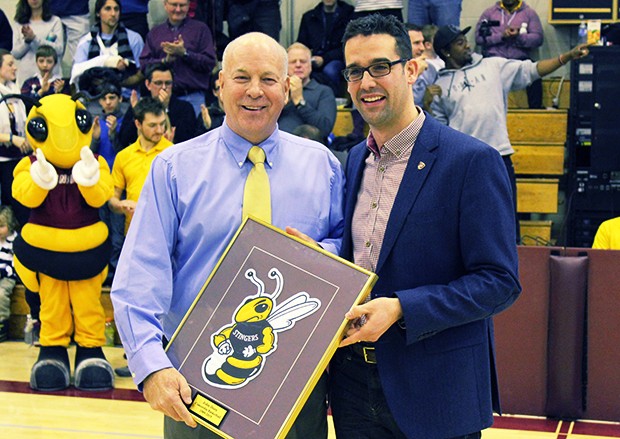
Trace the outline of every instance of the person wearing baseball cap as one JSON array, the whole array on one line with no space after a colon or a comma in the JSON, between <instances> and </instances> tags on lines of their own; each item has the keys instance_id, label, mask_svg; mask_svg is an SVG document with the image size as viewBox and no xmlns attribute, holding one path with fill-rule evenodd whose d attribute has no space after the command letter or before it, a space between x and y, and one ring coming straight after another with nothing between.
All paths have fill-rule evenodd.
<instances>
[{"instance_id":1,"label":"person wearing baseball cap","mask_svg":"<svg viewBox=\"0 0 620 439\"><path fill-rule=\"evenodd\" d=\"M471 27L469 26L461 30L457 26L453 25L449 25L440 27L435 35L433 43L433 48L438 55L440 50L446 47L456 39L457 37L466 35L470 31Z\"/></svg>"},{"instance_id":2,"label":"person wearing baseball cap","mask_svg":"<svg viewBox=\"0 0 620 439\"><path fill-rule=\"evenodd\" d=\"M435 96L431 105L431 111L440 122L489 144L500 152L510 178L513 191L513 200L516 213L516 182L511 156L514 152L509 140L506 121L508 93L513 90L524 89L535 80L551 73L572 60L582 58L589 53L587 45L582 44L556 57L539 61L506 59L501 57L484 58L479 54L473 53L466 37L471 27L463 29L451 25L441 27L435 36L434 47L437 54L445 61L446 67L439 72L435 84L441 86L442 92L440 96ZM517 219L515 223L517 241L519 241L519 227Z\"/></svg>"}]
</instances>

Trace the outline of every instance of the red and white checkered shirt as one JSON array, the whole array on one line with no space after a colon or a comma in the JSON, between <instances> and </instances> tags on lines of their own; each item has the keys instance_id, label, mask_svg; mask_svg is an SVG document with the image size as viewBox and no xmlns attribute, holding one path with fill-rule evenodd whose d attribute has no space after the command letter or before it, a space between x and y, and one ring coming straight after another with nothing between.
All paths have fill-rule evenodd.
<instances>
[{"instance_id":1,"label":"red and white checkered shirt","mask_svg":"<svg viewBox=\"0 0 620 439\"><path fill-rule=\"evenodd\" d=\"M383 145L378 147L371 131L367 140L367 145L371 152L365 162L365 167L352 222L352 233L354 262L362 267L371 271L375 271L390 214L410 156L416 140L425 120L425 113L418 107L419 115L410 125Z\"/></svg>"}]
</instances>

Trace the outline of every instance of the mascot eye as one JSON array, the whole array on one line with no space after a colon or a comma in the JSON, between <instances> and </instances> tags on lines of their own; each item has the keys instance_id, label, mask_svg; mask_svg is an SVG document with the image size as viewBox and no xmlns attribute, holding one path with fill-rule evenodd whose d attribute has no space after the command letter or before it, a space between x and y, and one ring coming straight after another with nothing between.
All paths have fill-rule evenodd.
<instances>
[{"instance_id":1,"label":"mascot eye","mask_svg":"<svg viewBox=\"0 0 620 439\"><path fill-rule=\"evenodd\" d=\"M268 308L268 305L263 303L264 304L258 304L260 305L256 306L255 310L257 313L261 313L265 312Z\"/></svg>"},{"instance_id":2,"label":"mascot eye","mask_svg":"<svg viewBox=\"0 0 620 439\"><path fill-rule=\"evenodd\" d=\"M47 139L48 135L48 129L47 124L44 118L40 117L36 117L31 119L28 123L27 128L28 133L38 142L43 142Z\"/></svg>"},{"instance_id":3,"label":"mascot eye","mask_svg":"<svg viewBox=\"0 0 620 439\"><path fill-rule=\"evenodd\" d=\"M91 115L87 110L77 109L76 112L76 121L78 128L82 133L86 134L92 128L93 120Z\"/></svg>"}]
</instances>

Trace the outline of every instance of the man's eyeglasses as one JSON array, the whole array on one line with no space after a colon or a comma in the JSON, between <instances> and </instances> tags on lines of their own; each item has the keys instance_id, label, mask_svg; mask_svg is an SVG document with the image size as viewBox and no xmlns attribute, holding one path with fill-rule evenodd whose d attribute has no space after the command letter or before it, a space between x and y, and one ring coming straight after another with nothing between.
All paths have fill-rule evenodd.
<instances>
[{"instance_id":1,"label":"man's eyeglasses","mask_svg":"<svg viewBox=\"0 0 620 439\"><path fill-rule=\"evenodd\" d=\"M159 87L163 87L164 86L167 88L171 88L173 84L173 81L167 81L157 80L152 82L155 86Z\"/></svg>"},{"instance_id":2,"label":"man's eyeglasses","mask_svg":"<svg viewBox=\"0 0 620 439\"><path fill-rule=\"evenodd\" d=\"M364 72L368 72L371 77L376 78L389 75L393 66L398 64L405 63L410 60L401 58L397 60L389 62L379 62L372 64L365 68L359 67L353 67L342 70L342 74L347 82L356 82L362 80Z\"/></svg>"}]
</instances>

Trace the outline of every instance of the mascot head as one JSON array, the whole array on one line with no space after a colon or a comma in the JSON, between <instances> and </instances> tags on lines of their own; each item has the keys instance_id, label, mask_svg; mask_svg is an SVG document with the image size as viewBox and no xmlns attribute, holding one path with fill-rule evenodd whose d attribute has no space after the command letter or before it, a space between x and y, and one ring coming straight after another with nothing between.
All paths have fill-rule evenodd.
<instances>
[{"instance_id":1,"label":"mascot head","mask_svg":"<svg viewBox=\"0 0 620 439\"><path fill-rule=\"evenodd\" d=\"M64 94L53 94L38 100L19 95L5 95L4 100L13 97L27 101L33 105L27 119L26 128L27 139L34 150L38 148L42 149L47 160L58 168L70 169L74 164L80 160L80 152L83 146L90 146L92 134L93 118L82 103L77 99L83 95L79 94L72 97Z\"/></svg>"}]
</instances>

